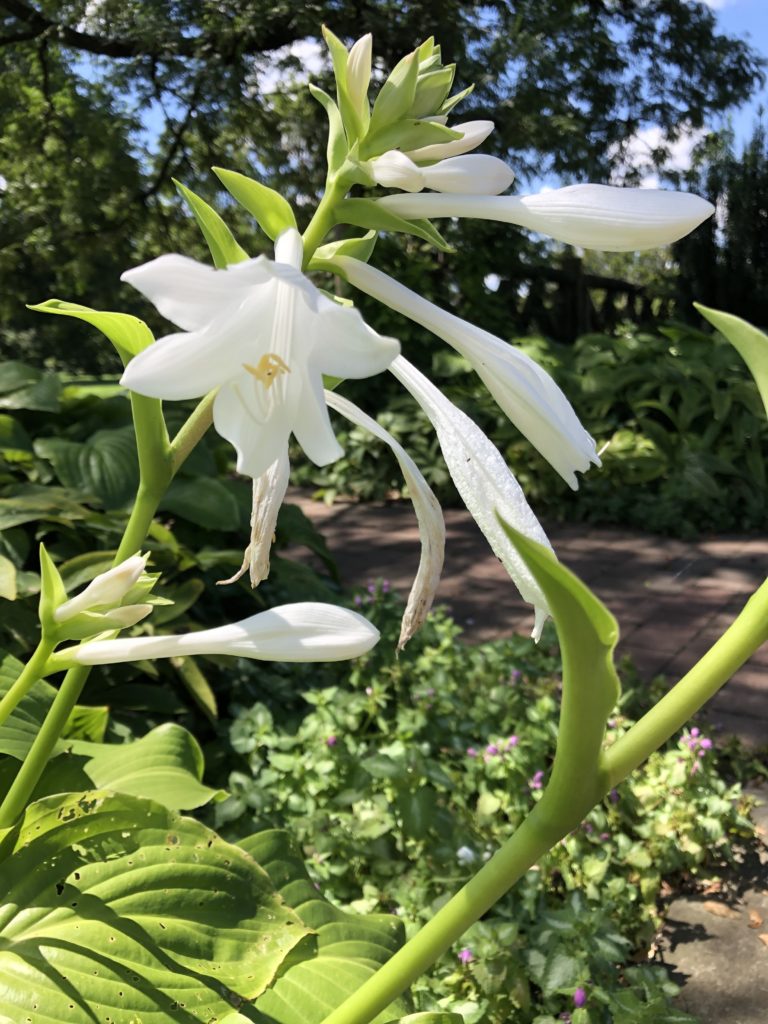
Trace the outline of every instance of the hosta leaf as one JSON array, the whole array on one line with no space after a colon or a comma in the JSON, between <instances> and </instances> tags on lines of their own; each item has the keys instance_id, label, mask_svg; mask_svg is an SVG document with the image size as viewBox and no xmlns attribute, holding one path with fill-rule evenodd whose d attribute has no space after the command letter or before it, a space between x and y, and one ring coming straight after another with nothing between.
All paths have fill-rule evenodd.
<instances>
[{"instance_id":1,"label":"hosta leaf","mask_svg":"<svg viewBox=\"0 0 768 1024\"><path fill-rule=\"evenodd\" d=\"M744 360L756 382L768 415L768 336L744 320L731 314L707 308L699 303L693 303L698 311L718 330L728 339Z\"/></svg>"},{"instance_id":2,"label":"hosta leaf","mask_svg":"<svg viewBox=\"0 0 768 1024\"><path fill-rule=\"evenodd\" d=\"M17 592L17 572L16 567L12 561L3 555L0 555L0 597L12 601L16 600Z\"/></svg>"},{"instance_id":3,"label":"hosta leaf","mask_svg":"<svg viewBox=\"0 0 768 1024\"><path fill-rule=\"evenodd\" d=\"M401 945L403 938L403 925L397 918L387 915L360 916L343 912L323 899L312 883L296 850L287 833L271 829L247 838L240 843L264 868L287 903L294 908L304 924L317 933L317 950L315 956L288 967L255 1005L268 1021L278 1024L296 1024L297 1018L304 1024L320 1024L327 1015L360 987ZM389 1021L408 1012L409 1008L401 999L376 1018L378 1022Z\"/></svg>"},{"instance_id":4,"label":"hosta leaf","mask_svg":"<svg viewBox=\"0 0 768 1024\"><path fill-rule=\"evenodd\" d=\"M0 499L0 530L4 531L20 525L41 520L67 525L74 521L83 520L89 516L89 511L81 504L72 498L65 488L28 486L19 488L15 495Z\"/></svg>"},{"instance_id":5,"label":"hosta leaf","mask_svg":"<svg viewBox=\"0 0 768 1024\"><path fill-rule=\"evenodd\" d=\"M0 362L0 409L13 409L55 412L59 410L62 385L58 377L51 373L44 373L37 368L16 361Z\"/></svg>"},{"instance_id":6,"label":"hosta leaf","mask_svg":"<svg viewBox=\"0 0 768 1024\"><path fill-rule=\"evenodd\" d=\"M138 1019L144 1024L212 1024L264 991L295 946L308 932L294 912L283 906L265 872L245 852L227 843L200 823L146 800L96 791L48 798L30 806L22 822L7 834L0 845L2 884L0 942L0 1015L31 1024L94 1024L97 1020L125 1024Z\"/></svg>"},{"instance_id":7,"label":"hosta leaf","mask_svg":"<svg viewBox=\"0 0 768 1024\"><path fill-rule=\"evenodd\" d=\"M83 444L60 438L42 438L35 442L35 453L51 461L59 479L64 486L92 495L107 509L116 509L124 506L135 493L138 485L138 468L133 427L126 427L113 430L99 430Z\"/></svg>"},{"instance_id":8,"label":"hosta leaf","mask_svg":"<svg viewBox=\"0 0 768 1024\"><path fill-rule=\"evenodd\" d=\"M238 504L234 496L221 481L215 478L205 478L183 479L177 478L172 483L160 504L162 510L171 512L197 525L209 529L236 530L240 522L240 513Z\"/></svg>"}]
</instances>

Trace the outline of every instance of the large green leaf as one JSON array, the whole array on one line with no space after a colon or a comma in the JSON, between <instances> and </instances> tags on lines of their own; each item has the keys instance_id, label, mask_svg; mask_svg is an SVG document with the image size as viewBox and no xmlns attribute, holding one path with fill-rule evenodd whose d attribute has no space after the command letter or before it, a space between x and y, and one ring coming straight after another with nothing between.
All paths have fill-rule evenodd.
<instances>
[{"instance_id":1,"label":"large green leaf","mask_svg":"<svg viewBox=\"0 0 768 1024\"><path fill-rule=\"evenodd\" d=\"M4 531L28 523L42 520L66 526L89 517L89 511L64 488L28 485L19 488L12 496L0 499L0 530Z\"/></svg>"},{"instance_id":2,"label":"large green leaf","mask_svg":"<svg viewBox=\"0 0 768 1024\"><path fill-rule=\"evenodd\" d=\"M242 850L229 844L201 824L147 800L96 791L48 798L29 807L22 822L0 842L2 885L0 917L0 1015L35 1024L129 1024L138 1020L143 1024L212 1024L262 993L308 930L295 913L283 904L265 872Z\"/></svg>"},{"instance_id":3,"label":"large green leaf","mask_svg":"<svg viewBox=\"0 0 768 1024\"><path fill-rule=\"evenodd\" d=\"M328 1014L359 988L401 946L403 939L403 923L391 915L359 916L343 912L322 898L308 876L298 852L287 834L276 829L255 834L239 843L264 868L287 904L295 909L304 924L313 930L317 937L316 955L288 967L257 1001L256 1007L265 1020L279 1024L320 1024ZM408 1013L410 1009L401 998L375 1019L379 1022L388 1021Z\"/></svg>"},{"instance_id":4,"label":"large green leaf","mask_svg":"<svg viewBox=\"0 0 768 1024\"><path fill-rule=\"evenodd\" d=\"M55 374L45 373L37 368L16 361L0 362L0 409L14 409L57 412L60 406L61 382Z\"/></svg>"},{"instance_id":5,"label":"large green leaf","mask_svg":"<svg viewBox=\"0 0 768 1024\"><path fill-rule=\"evenodd\" d=\"M85 306L57 299L49 299L42 303L29 306L30 310L72 317L86 322L97 328L112 343L124 363L154 342L153 334L142 320L129 314L95 310Z\"/></svg>"},{"instance_id":6,"label":"large green leaf","mask_svg":"<svg viewBox=\"0 0 768 1024\"><path fill-rule=\"evenodd\" d=\"M93 495L106 509L116 509L125 505L136 492L139 478L133 427L125 427L120 429L98 431L83 444L60 438L41 438L35 442L35 452L41 457L50 460L63 486Z\"/></svg>"},{"instance_id":7,"label":"large green leaf","mask_svg":"<svg viewBox=\"0 0 768 1024\"><path fill-rule=\"evenodd\" d=\"M221 481L215 478L201 478L187 479L177 478L172 483L159 505L162 510L171 512L206 529L231 530L237 529L240 523L240 513L237 501L233 495Z\"/></svg>"},{"instance_id":8,"label":"large green leaf","mask_svg":"<svg viewBox=\"0 0 768 1024\"><path fill-rule=\"evenodd\" d=\"M747 365L758 387L767 415L768 413L768 336L744 320L731 314L711 309L697 303L693 303L697 310L718 330L723 334L739 353Z\"/></svg>"}]
</instances>

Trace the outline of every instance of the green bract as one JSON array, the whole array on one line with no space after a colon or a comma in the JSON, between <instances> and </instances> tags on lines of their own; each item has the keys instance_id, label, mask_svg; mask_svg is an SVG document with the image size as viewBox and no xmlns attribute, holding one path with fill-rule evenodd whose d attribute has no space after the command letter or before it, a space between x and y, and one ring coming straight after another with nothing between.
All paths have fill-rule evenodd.
<instances>
[{"instance_id":1,"label":"green bract","mask_svg":"<svg viewBox=\"0 0 768 1024\"><path fill-rule=\"evenodd\" d=\"M296 219L288 202L276 191L240 173L219 168L213 168L214 172L231 195L246 209L253 215L268 237L274 240L288 228L296 228Z\"/></svg>"}]
</instances>

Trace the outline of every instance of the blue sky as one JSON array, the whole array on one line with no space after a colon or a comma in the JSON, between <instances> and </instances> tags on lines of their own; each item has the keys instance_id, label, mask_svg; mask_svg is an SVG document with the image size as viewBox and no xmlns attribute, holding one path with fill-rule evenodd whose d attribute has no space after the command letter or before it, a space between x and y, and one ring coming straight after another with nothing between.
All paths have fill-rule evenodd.
<instances>
[{"instance_id":1,"label":"blue sky","mask_svg":"<svg viewBox=\"0 0 768 1024\"><path fill-rule=\"evenodd\" d=\"M714 10L720 27L727 34L746 38L757 51L768 58L768 0L707 0L709 6ZM758 107L762 104L768 112L768 88L764 88L748 105L732 115L733 123L738 143L749 137Z\"/></svg>"}]
</instances>

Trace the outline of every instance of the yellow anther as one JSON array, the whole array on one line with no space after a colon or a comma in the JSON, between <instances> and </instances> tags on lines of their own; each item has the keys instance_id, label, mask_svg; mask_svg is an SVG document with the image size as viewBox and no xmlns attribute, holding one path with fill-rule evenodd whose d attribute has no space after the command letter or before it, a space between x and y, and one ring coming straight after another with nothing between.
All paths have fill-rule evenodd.
<instances>
[{"instance_id":1,"label":"yellow anther","mask_svg":"<svg viewBox=\"0 0 768 1024\"><path fill-rule=\"evenodd\" d=\"M245 370L264 385L265 389L269 389L279 375L290 372L290 369L281 357L273 353L267 353L261 357L256 366L248 364L242 364Z\"/></svg>"}]
</instances>

